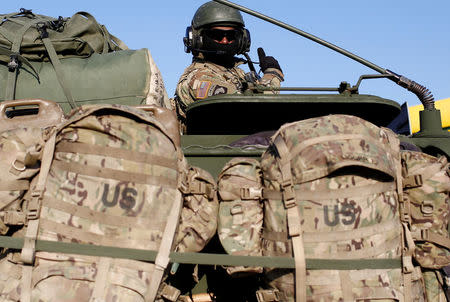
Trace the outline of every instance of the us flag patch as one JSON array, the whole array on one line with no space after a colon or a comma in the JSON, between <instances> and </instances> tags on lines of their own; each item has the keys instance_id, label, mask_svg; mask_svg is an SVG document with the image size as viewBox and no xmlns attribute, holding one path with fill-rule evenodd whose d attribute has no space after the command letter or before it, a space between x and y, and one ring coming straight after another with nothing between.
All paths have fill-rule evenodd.
<instances>
[{"instance_id":1,"label":"us flag patch","mask_svg":"<svg viewBox=\"0 0 450 302\"><path fill-rule=\"evenodd\" d=\"M208 92L210 88L211 84L211 82L209 81L201 81L199 86L196 90L196 98L199 99L203 99L207 97L208 96Z\"/></svg>"}]
</instances>

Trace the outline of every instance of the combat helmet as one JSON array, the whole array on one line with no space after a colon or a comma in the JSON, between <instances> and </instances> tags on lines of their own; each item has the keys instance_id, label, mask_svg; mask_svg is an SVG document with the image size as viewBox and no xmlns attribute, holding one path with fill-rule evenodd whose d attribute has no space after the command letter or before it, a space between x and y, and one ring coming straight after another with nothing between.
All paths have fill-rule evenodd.
<instances>
[{"instance_id":1,"label":"combat helmet","mask_svg":"<svg viewBox=\"0 0 450 302\"><path fill-rule=\"evenodd\" d=\"M238 10L214 1L209 1L198 8L194 15L190 26L186 27L186 34L183 40L185 47L185 52L192 52L195 54L199 52L221 52L210 48L212 46L208 44L203 34L206 29L214 25L221 26L234 26L240 33L232 50L233 54L242 54L249 51L251 42L250 39L250 33L245 27L245 23L241 14Z\"/></svg>"}]
</instances>

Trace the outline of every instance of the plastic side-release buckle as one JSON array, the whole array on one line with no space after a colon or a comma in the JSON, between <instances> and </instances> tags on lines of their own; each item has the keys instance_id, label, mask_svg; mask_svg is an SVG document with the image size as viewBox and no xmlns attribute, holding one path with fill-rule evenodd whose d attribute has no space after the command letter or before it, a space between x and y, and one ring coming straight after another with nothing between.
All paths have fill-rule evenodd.
<instances>
[{"instance_id":1,"label":"plastic side-release buckle","mask_svg":"<svg viewBox=\"0 0 450 302\"><path fill-rule=\"evenodd\" d=\"M411 175L405 178L403 182L404 182L404 187L407 188L412 188L419 187L423 185L423 178L421 174L417 174L415 175Z\"/></svg>"},{"instance_id":2,"label":"plastic side-release buckle","mask_svg":"<svg viewBox=\"0 0 450 302\"><path fill-rule=\"evenodd\" d=\"M276 289L269 289L265 290L258 290L256 293L256 295L258 302L272 302L280 301L284 300L282 299L284 295L278 290Z\"/></svg>"},{"instance_id":3,"label":"plastic side-release buckle","mask_svg":"<svg viewBox=\"0 0 450 302\"><path fill-rule=\"evenodd\" d=\"M295 191L291 181L288 181L282 184L282 186L283 189L282 193L284 201L284 204L287 209L296 206L296 200Z\"/></svg>"},{"instance_id":4,"label":"plastic side-release buckle","mask_svg":"<svg viewBox=\"0 0 450 302\"><path fill-rule=\"evenodd\" d=\"M165 283L162 283L162 287L160 293L161 297L162 297L166 300L173 302L177 301L177 300L181 293L178 289Z\"/></svg>"},{"instance_id":5,"label":"plastic side-release buckle","mask_svg":"<svg viewBox=\"0 0 450 302\"><path fill-rule=\"evenodd\" d=\"M16 70L19 65L18 60L18 54L14 53L10 55L10 60L7 65L10 72L12 72Z\"/></svg>"},{"instance_id":6,"label":"plastic side-release buckle","mask_svg":"<svg viewBox=\"0 0 450 302\"><path fill-rule=\"evenodd\" d=\"M26 217L27 215L27 220L34 220L39 218L42 197L43 191L41 190L34 190L31 194L32 197L27 206L27 212Z\"/></svg>"},{"instance_id":7,"label":"plastic side-release buckle","mask_svg":"<svg viewBox=\"0 0 450 302\"><path fill-rule=\"evenodd\" d=\"M404 255L406 256L402 256L402 269L403 273L408 274L413 273L414 269L414 267L412 261L412 257L408 255Z\"/></svg>"},{"instance_id":8,"label":"plastic side-release buckle","mask_svg":"<svg viewBox=\"0 0 450 302\"><path fill-rule=\"evenodd\" d=\"M0 213L0 217L6 225L24 225L26 221L26 217L24 212L18 211L3 211L1 212Z\"/></svg>"},{"instance_id":9,"label":"plastic side-release buckle","mask_svg":"<svg viewBox=\"0 0 450 302\"><path fill-rule=\"evenodd\" d=\"M240 196L242 200L257 200L262 198L262 188L246 187L242 187L244 188L240 188Z\"/></svg>"}]
</instances>

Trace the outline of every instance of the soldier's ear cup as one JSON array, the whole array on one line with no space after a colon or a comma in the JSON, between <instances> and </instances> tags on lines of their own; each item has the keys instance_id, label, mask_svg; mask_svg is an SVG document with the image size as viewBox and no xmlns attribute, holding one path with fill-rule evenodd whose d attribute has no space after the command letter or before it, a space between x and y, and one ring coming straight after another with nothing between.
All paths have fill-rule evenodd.
<instances>
[{"instance_id":1,"label":"soldier's ear cup","mask_svg":"<svg viewBox=\"0 0 450 302\"><path fill-rule=\"evenodd\" d=\"M184 46L184 50L187 54L193 51L198 51L203 49L203 40L199 30L192 29L192 26L187 26L185 36L183 39ZM239 42L239 47L238 54L242 54L246 52L250 51L251 39L249 30L243 27L242 32L242 36Z\"/></svg>"},{"instance_id":2,"label":"soldier's ear cup","mask_svg":"<svg viewBox=\"0 0 450 302\"><path fill-rule=\"evenodd\" d=\"M242 54L250 51L251 41L250 33L248 29L245 28L241 31L243 31L242 35L242 39L239 53Z\"/></svg>"},{"instance_id":3,"label":"soldier's ear cup","mask_svg":"<svg viewBox=\"0 0 450 302\"><path fill-rule=\"evenodd\" d=\"M187 54L193 51L198 51L202 49L203 45L203 40L201 36L199 31L192 28L192 26L188 26L186 29L185 37L183 39L184 46L184 50Z\"/></svg>"}]
</instances>

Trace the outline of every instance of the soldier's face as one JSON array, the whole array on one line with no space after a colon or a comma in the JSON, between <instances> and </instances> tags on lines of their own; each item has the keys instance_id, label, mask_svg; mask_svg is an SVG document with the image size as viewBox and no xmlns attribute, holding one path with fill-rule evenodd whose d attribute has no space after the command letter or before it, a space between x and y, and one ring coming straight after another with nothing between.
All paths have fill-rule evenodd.
<instances>
[{"instance_id":1,"label":"soldier's face","mask_svg":"<svg viewBox=\"0 0 450 302\"><path fill-rule=\"evenodd\" d=\"M231 44L235 41L238 34L238 32L234 27L228 26L214 26L207 30L207 35L211 38L216 42L220 44Z\"/></svg>"}]
</instances>

